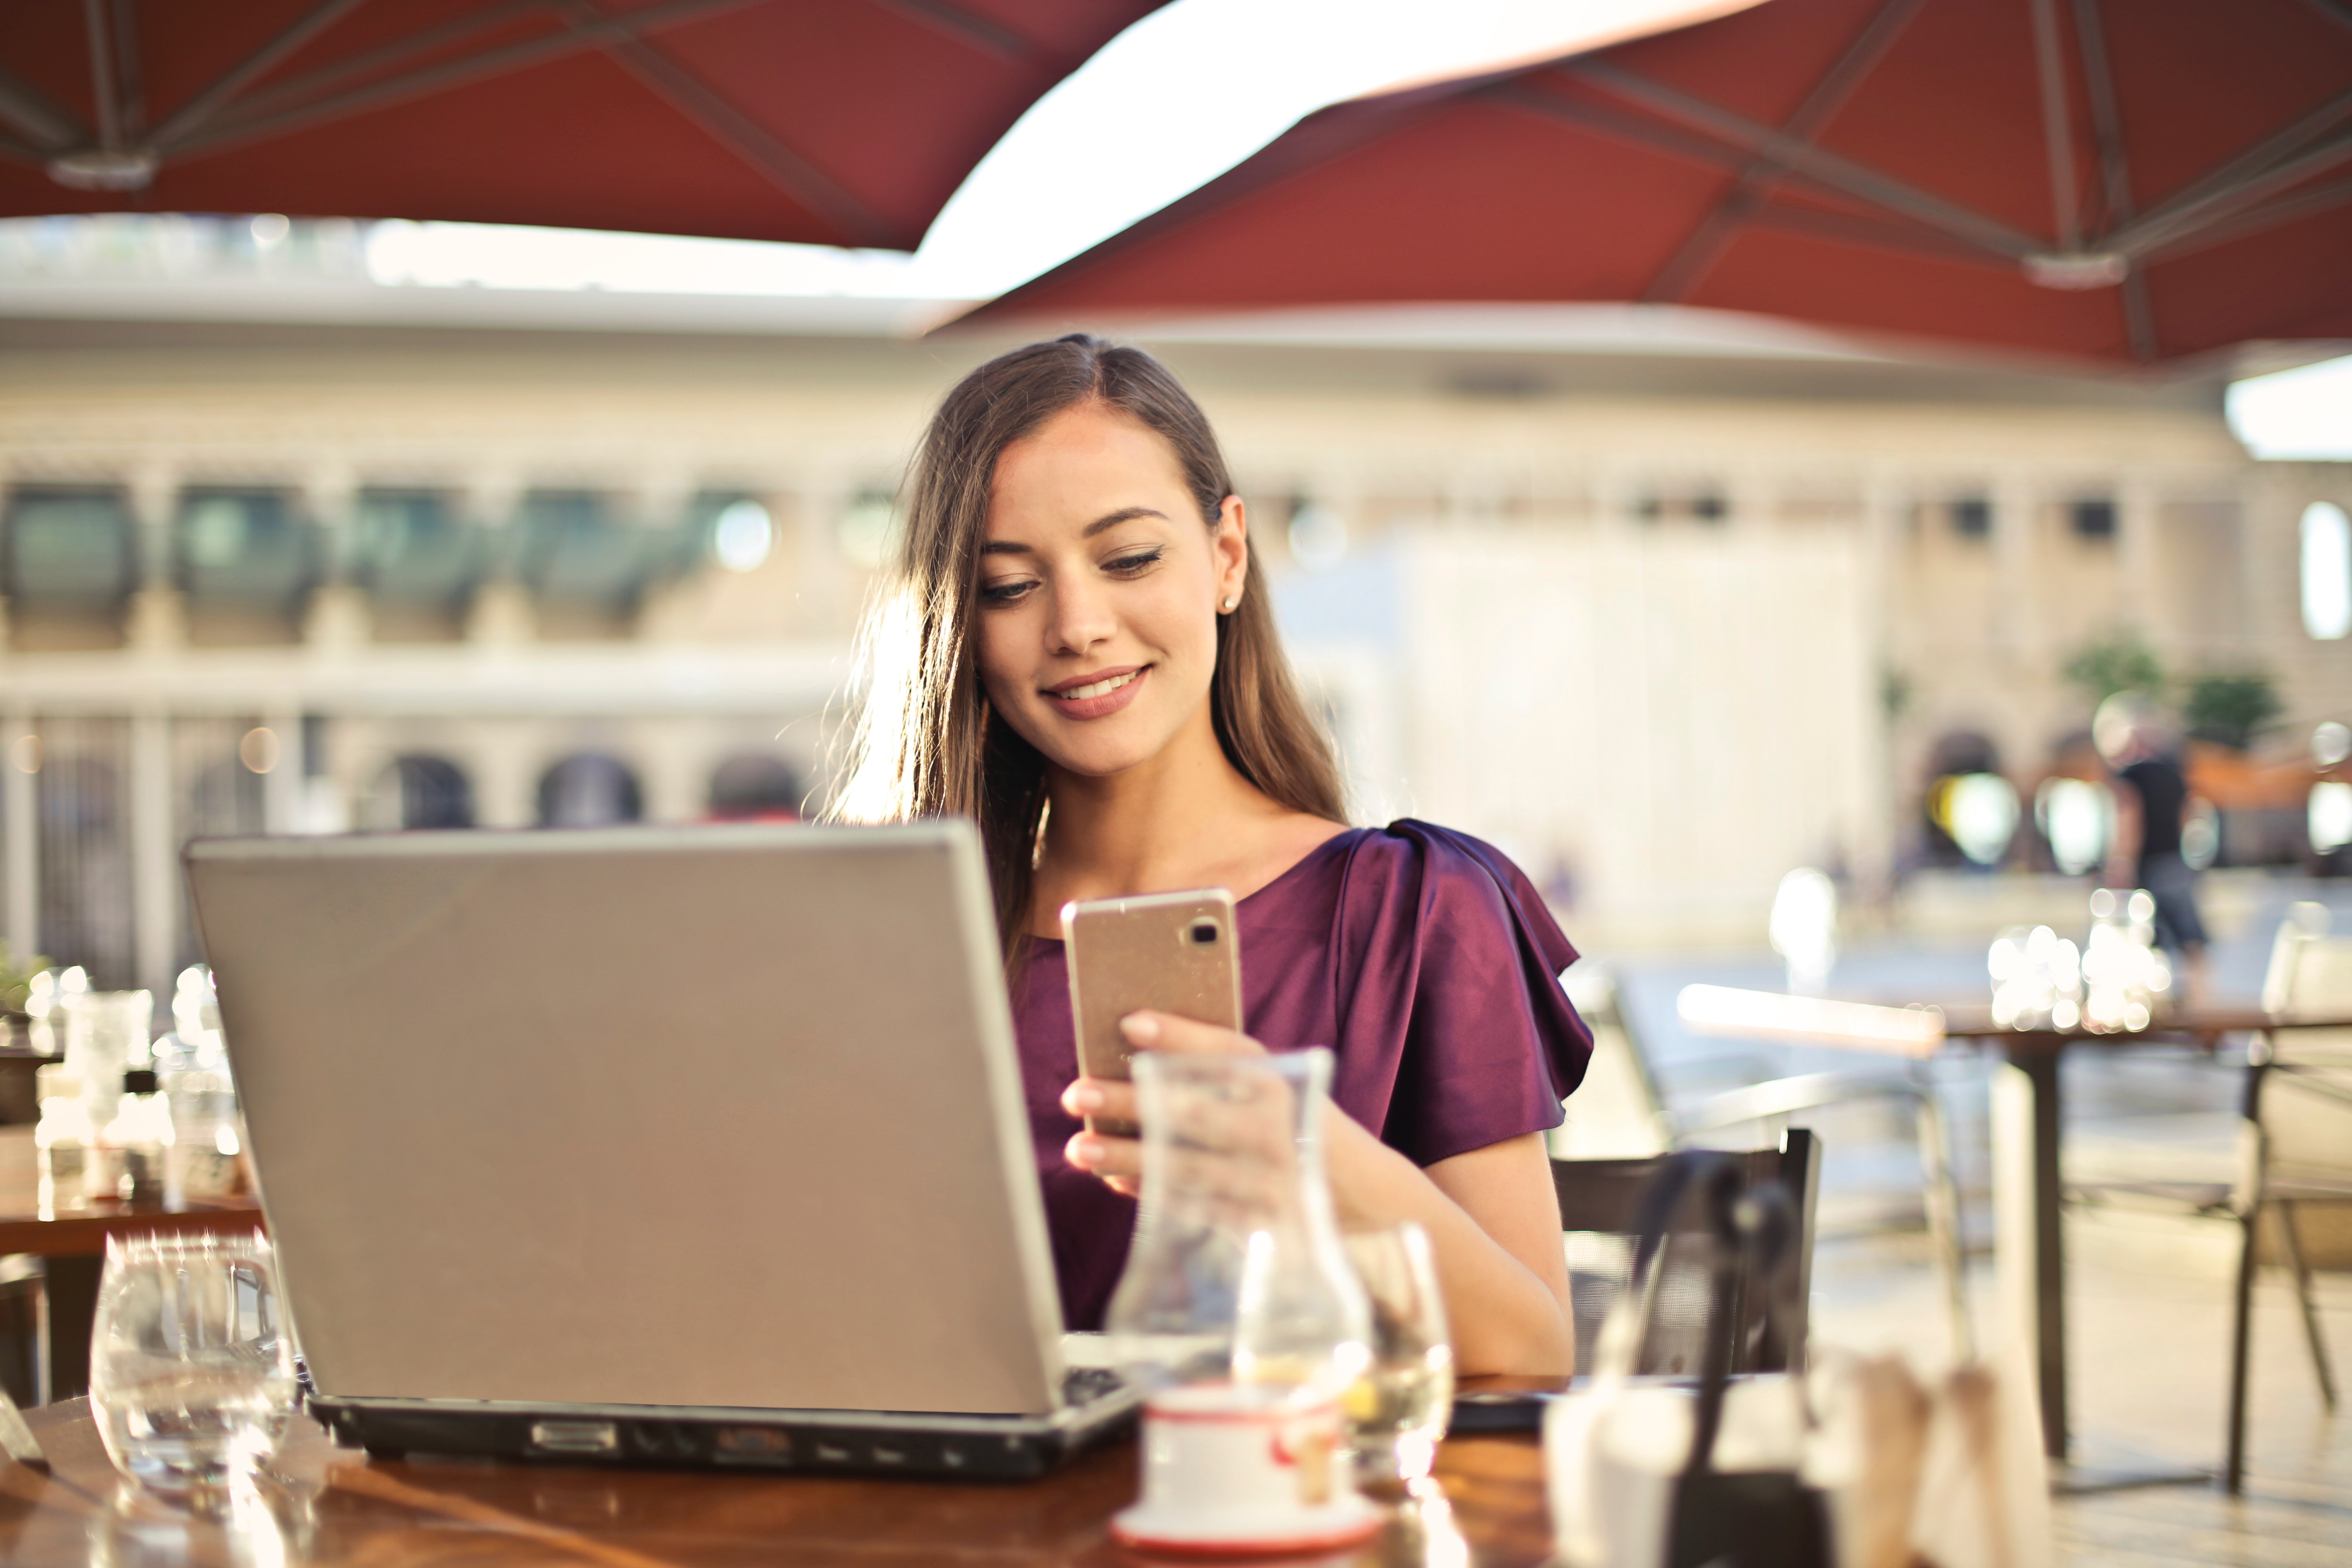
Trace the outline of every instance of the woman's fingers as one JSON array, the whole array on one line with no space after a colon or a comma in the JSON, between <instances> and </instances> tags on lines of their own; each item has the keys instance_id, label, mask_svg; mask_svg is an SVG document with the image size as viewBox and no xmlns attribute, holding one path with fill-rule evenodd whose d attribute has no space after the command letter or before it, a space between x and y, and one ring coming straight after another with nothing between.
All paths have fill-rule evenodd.
<instances>
[{"instance_id":1,"label":"woman's fingers","mask_svg":"<svg viewBox=\"0 0 2352 1568\"><path fill-rule=\"evenodd\" d=\"M1166 1013L1145 1010L1125 1016L1120 1021L1121 1033L1129 1043L1139 1048L1197 1054L1265 1055L1264 1046L1240 1032Z\"/></svg>"},{"instance_id":2,"label":"woman's fingers","mask_svg":"<svg viewBox=\"0 0 2352 1568\"><path fill-rule=\"evenodd\" d=\"M1136 1090L1131 1084L1109 1079L1081 1078L1066 1087L1061 1099L1062 1109L1070 1116L1102 1121L1134 1122L1138 1116Z\"/></svg>"},{"instance_id":3,"label":"woman's fingers","mask_svg":"<svg viewBox=\"0 0 2352 1568\"><path fill-rule=\"evenodd\" d=\"M1065 1151L1066 1161L1076 1168L1111 1180L1112 1186L1129 1193L1140 1188L1122 1184L1118 1178L1139 1178L1142 1165L1140 1142L1082 1131L1069 1139Z\"/></svg>"},{"instance_id":4,"label":"woman's fingers","mask_svg":"<svg viewBox=\"0 0 2352 1568\"><path fill-rule=\"evenodd\" d=\"M1287 1126L1258 1128L1279 1107L1238 1103L1197 1108L1177 1113L1175 1130L1183 1158L1261 1163L1287 1152ZM1137 1048L1195 1055L1264 1055L1262 1045L1239 1032L1163 1013L1142 1010L1121 1019L1122 1034ZM1103 1178L1113 1189L1133 1196L1139 1193L1143 1147L1138 1140L1084 1131L1070 1139L1064 1152L1068 1164ZM1132 1083L1083 1077L1066 1088L1060 1101L1066 1112L1100 1126L1139 1121L1138 1095ZM1219 1191L1239 1177L1205 1181L1207 1190Z\"/></svg>"}]
</instances>

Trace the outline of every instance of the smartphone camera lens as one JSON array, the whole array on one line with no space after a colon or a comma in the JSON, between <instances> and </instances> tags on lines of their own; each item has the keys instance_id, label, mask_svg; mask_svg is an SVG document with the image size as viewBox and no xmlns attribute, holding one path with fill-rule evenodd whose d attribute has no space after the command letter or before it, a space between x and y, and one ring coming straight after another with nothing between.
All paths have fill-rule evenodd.
<instances>
[{"instance_id":1,"label":"smartphone camera lens","mask_svg":"<svg viewBox=\"0 0 2352 1568\"><path fill-rule=\"evenodd\" d=\"M1193 922L1189 926L1187 933L1190 941L1196 945L1206 945L1214 943L1220 939L1221 931L1217 922L1203 919Z\"/></svg>"}]
</instances>

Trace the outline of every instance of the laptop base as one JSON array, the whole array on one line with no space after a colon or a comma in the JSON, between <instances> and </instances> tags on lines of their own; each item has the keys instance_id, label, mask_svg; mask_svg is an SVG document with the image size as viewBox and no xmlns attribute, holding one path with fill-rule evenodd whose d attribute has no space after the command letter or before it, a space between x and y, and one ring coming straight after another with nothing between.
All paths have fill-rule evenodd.
<instances>
[{"instance_id":1,"label":"laptop base","mask_svg":"<svg viewBox=\"0 0 2352 1568\"><path fill-rule=\"evenodd\" d=\"M1085 1452L1132 1431L1139 1403L1108 1400L1102 1408L1038 1417L867 1416L861 1413L738 1411L635 1411L620 1407L521 1409L509 1406L438 1410L406 1402L378 1405L313 1397L309 1406L343 1445L363 1447L373 1458L403 1459L413 1455L633 1467L913 1477L928 1479L1025 1480L1048 1475Z\"/></svg>"}]
</instances>

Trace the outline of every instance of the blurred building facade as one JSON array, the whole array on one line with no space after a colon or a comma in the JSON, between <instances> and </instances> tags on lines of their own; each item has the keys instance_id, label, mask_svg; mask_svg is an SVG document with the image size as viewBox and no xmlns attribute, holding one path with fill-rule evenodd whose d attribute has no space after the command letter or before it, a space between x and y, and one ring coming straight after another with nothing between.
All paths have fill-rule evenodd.
<instances>
[{"instance_id":1,"label":"blurred building facade","mask_svg":"<svg viewBox=\"0 0 2352 1568\"><path fill-rule=\"evenodd\" d=\"M1155 343L1207 404L1234 462L1292 649L1343 744L1361 820L1423 815L1496 838L1549 888L1586 942L1753 942L1781 873L1821 864L1877 887L1916 849L1920 791L1958 736L2024 784L2089 717L2059 671L2073 648L2127 630L2176 670L2266 671L2288 705L2287 732L2352 714L2352 644L2312 639L2298 615L2298 519L2314 500L2352 505L2352 466L2253 464L2227 432L2213 384L2134 387L1977 370L1445 339L1334 341L1200 332ZM0 324L5 644L0 655L0 912L10 942L90 966L100 984L160 984L195 952L176 856L192 834L444 826L512 827L789 814L823 795L829 739L851 696L853 631L891 527L891 491L932 401L1001 342L678 330L640 319L625 330L44 318L22 309Z\"/></svg>"}]
</instances>

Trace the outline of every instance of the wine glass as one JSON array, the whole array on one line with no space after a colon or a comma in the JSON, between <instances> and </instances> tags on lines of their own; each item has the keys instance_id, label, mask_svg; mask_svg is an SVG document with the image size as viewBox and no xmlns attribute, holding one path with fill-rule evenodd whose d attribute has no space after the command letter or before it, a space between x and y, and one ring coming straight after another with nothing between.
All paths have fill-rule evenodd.
<instances>
[{"instance_id":1,"label":"wine glass","mask_svg":"<svg viewBox=\"0 0 2352 1568\"><path fill-rule=\"evenodd\" d=\"M1419 1225L1406 1223L1346 1233L1342 1241L1371 1305L1372 1363L1344 1400L1360 1479L1369 1483L1411 1482L1429 1475L1449 1417L1454 1388L1454 1364L1446 1321L1428 1237Z\"/></svg>"}]
</instances>

